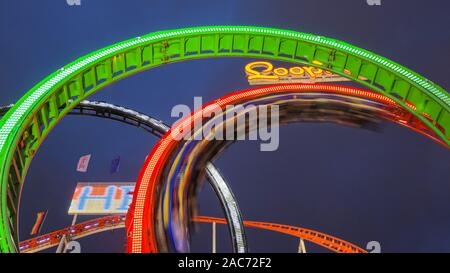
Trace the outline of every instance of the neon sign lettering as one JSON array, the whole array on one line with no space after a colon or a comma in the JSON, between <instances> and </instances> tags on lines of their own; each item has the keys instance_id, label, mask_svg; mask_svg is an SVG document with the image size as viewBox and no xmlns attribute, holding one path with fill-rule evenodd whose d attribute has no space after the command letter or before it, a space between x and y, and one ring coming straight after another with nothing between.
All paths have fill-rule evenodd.
<instances>
[{"instance_id":1,"label":"neon sign lettering","mask_svg":"<svg viewBox=\"0 0 450 273\"><path fill-rule=\"evenodd\" d=\"M245 72L250 85L258 85L280 83L284 82L287 83L308 83L325 82L348 81L348 79L340 76L328 71L310 66L294 66L289 68L281 67L274 67L272 63L265 61L257 61L249 63L245 67ZM312 62L321 66L321 63L317 61Z\"/></svg>"}]
</instances>

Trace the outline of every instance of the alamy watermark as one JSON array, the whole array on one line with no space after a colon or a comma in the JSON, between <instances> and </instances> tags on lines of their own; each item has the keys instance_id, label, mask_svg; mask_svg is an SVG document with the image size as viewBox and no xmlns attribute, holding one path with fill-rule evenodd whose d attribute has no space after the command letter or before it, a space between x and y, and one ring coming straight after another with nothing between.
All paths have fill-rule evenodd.
<instances>
[{"instance_id":1,"label":"alamy watermark","mask_svg":"<svg viewBox=\"0 0 450 273\"><path fill-rule=\"evenodd\" d=\"M369 241L366 246L366 250L370 253L381 253L381 246L380 242L376 241Z\"/></svg>"},{"instance_id":2,"label":"alamy watermark","mask_svg":"<svg viewBox=\"0 0 450 273\"><path fill-rule=\"evenodd\" d=\"M192 110L188 105L180 104L173 107L170 116L179 118L174 124L171 133L172 138L176 140L224 140L228 141L245 140L261 140L260 151L274 151L278 149L279 143L279 105L255 105L251 104L245 105L228 105L223 109L219 105L214 103L202 108L202 97L194 97L194 109L202 109L194 113L193 119L185 119L191 115ZM205 124L202 123L205 118L207 120Z\"/></svg>"},{"instance_id":3,"label":"alamy watermark","mask_svg":"<svg viewBox=\"0 0 450 273\"><path fill-rule=\"evenodd\" d=\"M66 0L66 3L71 6L80 6L81 4L81 0Z\"/></svg>"},{"instance_id":4,"label":"alamy watermark","mask_svg":"<svg viewBox=\"0 0 450 273\"><path fill-rule=\"evenodd\" d=\"M66 251L69 253L81 253L81 244L77 241L71 241L67 243L66 247Z\"/></svg>"},{"instance_id":5,"label":"alamy watermark","mask_svg":"<svg viewBox=\"0 0 450 273\"><path fill-rule=\"evenodd\" d=\"M381 0L366 0L366 3L371 6L381 6Z\"/></svg>"}]
</instances>

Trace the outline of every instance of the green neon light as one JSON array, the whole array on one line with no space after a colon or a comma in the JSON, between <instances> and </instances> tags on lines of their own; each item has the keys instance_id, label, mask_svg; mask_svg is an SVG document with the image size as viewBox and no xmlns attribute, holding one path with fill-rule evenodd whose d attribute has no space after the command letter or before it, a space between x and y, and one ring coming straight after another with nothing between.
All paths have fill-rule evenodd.
<instances>
[{"instance_id":1,"label":"green neon light","mask_svg":"<svg viewBox=\"0 0 450 273\"><path fill-rule=\"evenodd\" d=\"M82 90L75 101L77 102L107 85L136 72L167 63L197 58L232 56L243 57L255 57L300 63L327 69L339 75L347 77L387 96L407 108L405 100L413 100L418 106L417 111L409 110L431 128L441 138L450 145L450 96L445 90L421 76L385 58L343 42L314 35L285 30L257 27L233 26L212 26L156 32L119 43L102 49L80 58L48 76L26 93L0 121L0 177L1 181L0 226L0 252L15 252L14 244L8 224L7 205L7 188L9 167L19 139L28 124L47 100L70 81L102 62L119 55L149 45L160 45L160 53L152 47L151 59L156 62L147 64L140 64L128 71L123 69L121 76L109 75L103 83L94 82L92 90ZM75 105L66 105L58 114L54 122L47 126L38 139L38 144L32 147L37 148L54 125ZM188 39L197 41L199 50L191 55L185 54ZM221 44L220 36L226 36L232 41L223 43L227 49L223 52L213 45ZM169 55L172 40L178 42L178 54ZM357 75L365 75L365 73L374 76L370 82L359 79ZM422 111L436 118L434 122L424 118ZM23 180L31 158L30 157L23 168ZM324 65L312 64L313 58L319 59ZM439 121L445 132L440 131L435 121ZM203 46L213 52L200 52ZM391 91L399 90L404 93L395 95ZM384 89L379 86L375 82L385 84ZM306 58L297 59L298 53ZM350 76L345 70L353 69ZM236 46L244 50L233 51ZM258 48L256 52L251 46ZM155 55L163 55L160 59ZM138 54L143 54L143 48Z\"/></svg>"}]
</instances>

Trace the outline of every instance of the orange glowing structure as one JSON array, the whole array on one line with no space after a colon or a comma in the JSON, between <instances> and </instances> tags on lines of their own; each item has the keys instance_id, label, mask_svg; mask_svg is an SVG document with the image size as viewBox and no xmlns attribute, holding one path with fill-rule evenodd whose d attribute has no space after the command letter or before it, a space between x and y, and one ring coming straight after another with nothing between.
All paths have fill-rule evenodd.
<instances>
[{"instance_id":1,"label":"orange glowing structure","mask_svg":"<svg viewBox=\"0 0 450 273\"><path fill-rule=\"evenodd\" d=\"M323 247L328 249L336 253L367 253L367 251L353 244L333 236L313 230L307 229L300 227L293 226L274 223L264 222L248 221L244 221L244 226L253 228L264 229L286 234L306 240ZM225 219L221 218L203 216L199 216L192 219L196 222L210 223L225 224L227 223Z\"/></svg>"},{"instance_id":2,"label":"orange glowing structure","mask_svg":"<svg viewBox=\"0 0 450 273\"><path fill-rule=\"evenodd\" d=\"M106 231L125 227L125 215L116 215L114 216L108 216L87 221L46 234L24 241L20 242L20 251L23 253L33 253L57 246L64 235L72 239L77 239L98 233ZM249 221L244 221L244 225L247 227L269 230L289 235L303 239L337 253L368 253L363 249L346 241L330 235L313 230L307 229L300 227L272 223ZM202 216L197 216L192 221L203 223L209 223L226 224L226 220L222 218Z\"/></svg>"}]
</instances>

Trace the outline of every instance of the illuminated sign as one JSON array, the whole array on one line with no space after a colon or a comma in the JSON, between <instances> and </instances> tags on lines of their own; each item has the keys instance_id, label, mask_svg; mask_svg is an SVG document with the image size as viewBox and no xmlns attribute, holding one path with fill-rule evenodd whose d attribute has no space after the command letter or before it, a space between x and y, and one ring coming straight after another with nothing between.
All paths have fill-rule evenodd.
<instances>
[{"instance_id":1,"label":"illuminated sign","mask_svg":"<svg viewBox=\"0 0 450 273\"><path fill-rule=\"evenodd\" d=\"M279 67L274 68L272 63L265 61L258 61L249 63L245 67L245 72L250 85L257 85L283 83L311 83L328 82L349 81L349 79L340 76L329 71L328 71L310 66L294 66L289 68ZM317 61L312 62L321 66L321 63Z\"/></svg>"},{"instance_id":2,"label":"illuminated sign","mask_svg":"<svg viewBox=\"0 0 450 273\"><path fill-rule=\"evenodd\" d=\"M132 195L135 187L135 183L78 183L75 190L68 213L71 214L96 215L103 214L123 214L127 213L128 208L132 200Z\"/></svg>"}]
</instances>

